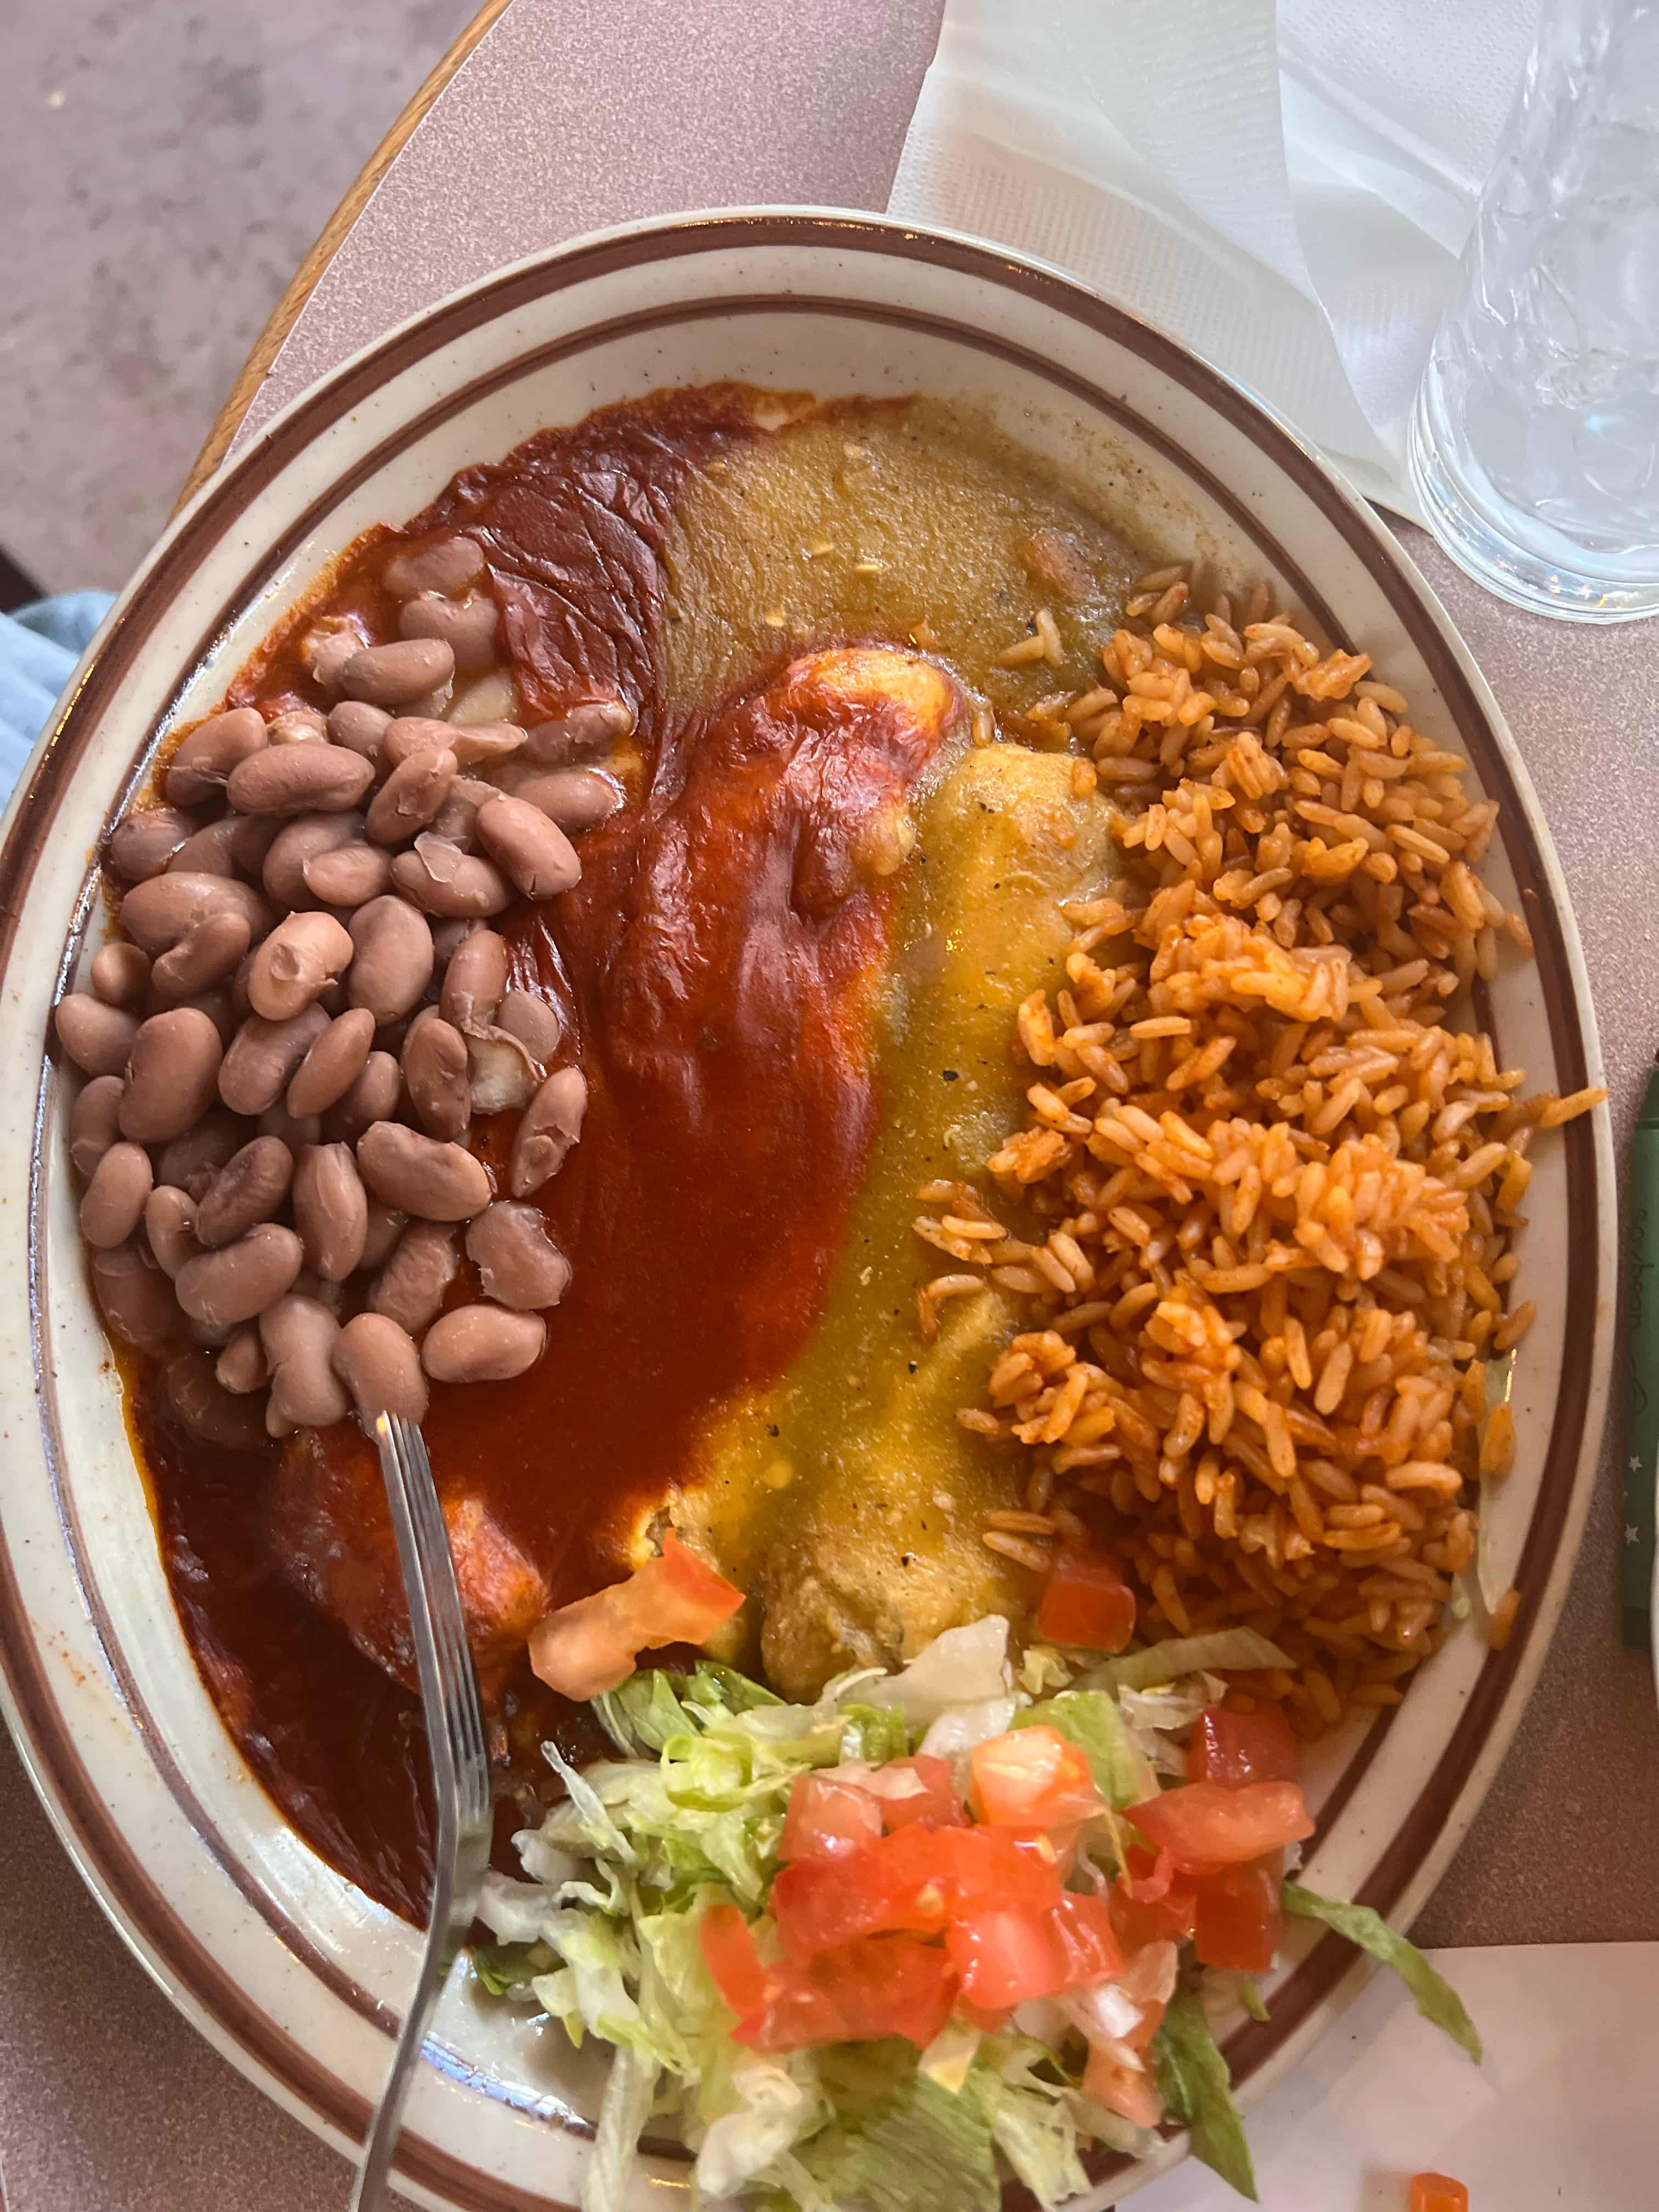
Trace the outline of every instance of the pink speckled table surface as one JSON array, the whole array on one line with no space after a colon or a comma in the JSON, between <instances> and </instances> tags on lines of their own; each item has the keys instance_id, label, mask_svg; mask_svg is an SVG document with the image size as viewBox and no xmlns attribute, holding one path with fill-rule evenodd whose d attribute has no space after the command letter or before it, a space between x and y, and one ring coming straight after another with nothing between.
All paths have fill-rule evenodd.
<instances>
[{"instance_id":1,"label":"pink speckled table surface","mask_svg":"<svg viewBox=\"0 0 1659 2212\"><path fill-rule=\"evenodd\" d=\"M411 137L317 285L247 417L247 430L356 347L448 290L514 257L601 224L679 209L768 202L883 207L938 27L939 0L827 0L792 10L750 0L514 0ZM344 2165L248 2085L179 2019L126 1954L61 1853L9 1745L0 1741L0 2152L9 2212L311 2212L345 2201ZM1418 1931L1435 1945L1659 1937L1659 1736L1649 1665L1618 1644L1619 1437L1608 1437L1582 1557L1545 1675L1497 1784ZM1575 905L1594 989L1621 1154L1659 1033L1659 631L1641 625L1595 632L1542 623L1485 596L1415 531L1408 543L1478 657L1507 714L1552 825Z\"/></svg>"}]
</instances>

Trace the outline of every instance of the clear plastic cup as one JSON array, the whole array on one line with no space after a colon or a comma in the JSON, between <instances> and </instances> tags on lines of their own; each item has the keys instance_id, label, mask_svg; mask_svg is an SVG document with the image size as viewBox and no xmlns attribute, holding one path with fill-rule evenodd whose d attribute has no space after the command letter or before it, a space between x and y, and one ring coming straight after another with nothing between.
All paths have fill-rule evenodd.
<instances>
[{"instance_id":1,"label":"clear plastic cup","mask_svg":"<svg viewBox=\"0 0 1659 2212\"><path fill-rule=\"evenodd\" d=\"M1545 614L1604 623L1659 613L1659 0L1545 0L1545 14L1463 260L1459 293L1437 331L1409 429L1412 478L1435 535L1458 565L1508 600Z\"/></svg>"}]
</instances>

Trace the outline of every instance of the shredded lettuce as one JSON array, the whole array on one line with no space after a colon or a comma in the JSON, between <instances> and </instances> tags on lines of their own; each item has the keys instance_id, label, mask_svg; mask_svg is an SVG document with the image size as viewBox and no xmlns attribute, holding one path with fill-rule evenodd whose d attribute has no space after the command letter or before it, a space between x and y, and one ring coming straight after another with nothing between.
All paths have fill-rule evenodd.
<instances>
[{"instance_id":1,"label":"shredded lettuce","mask_svg":"<svg viewBox=\"0 0 1659 2212\"><path fill-rule=\"evenodd\" d=\"M1422 2016L1449 2036L1479 2064L1483 2056L1481 2040L1460 1997L1417 1947L1391 1928L1370 1907L1328 1899L1296 1882L1285 1881L1280 1889L1285 1911L1291 1915L1322 1923L1395 1972L1410 1991Z\"/></svg>"},{"instance_id":2,"label":"shredded lettuce","mask_svg":"<svg viewBox=\"0 0 1659 2212\"><path fill-rule=\"evenodd\" d=\"M538 1977L548 1973L557 1963L556 1955L546 1943L538 1941L474 1946L471 1954L472 1970L490 1996L529 1997L534 1995L531 1985Z\"/></svg>"},{"instance_id":3,"label":"shredded lettuce","mask_svg":"<svg viewBox=\"0 0 1659 2212\"><path fill-rule=\"evenodd\" d=\"M873 1684L867 1693L871 1703L896 1706L913 1725L925 1728L949 1710L969 1703L1002 1698L1012 1690L1012 1676L1007 1656L1008 1622L1001 1615L990 1615L968 1626L949 1630L934 1638L907 1668Z\"/></svg>"},{"instance_id":4,"label":"shredded lettuce","mask_svg":"<svg viewBox=\"0 0 1659 2212\"><path fill-rule=\"evenodd\" d=\"M640 2137L651 2115L658 2070L653 2060L626 2046L618 2050L613 2061L599 2116L590 2162L582 2192L584 2212L621 2212Z\"/></svg>"},{"instance_id":5,"label":"shredded lettuce","mask_svg":"<svg viewBox=\"0 0 1659 2212\"><path fill-rule=\"evenodd\" d=\"M976 2067L954 2095L915 2069L855 2124L833 2124L794 2153L828 2203L837 2206L856 2200L880 2212L999 2212L1001 2191L994 2154L994 2077Z\"/></svg>"},{"instance_id":6,"label":"shredded lettuce","mask_svg":"<svg viewBox=\"0 0 1659 2212\"><path fill-rule=\"evenodd\" d=\"M1012 1728L1044 1723L1086 1753L1097 1786L1108 1802L1120 1811L1146 1802L1158 1794L1158 1773L1126 1726L1115 1699L1103 1691L1068 1690L1013 1715Z\"/></svg>"},{"instance_id":7,"label":"shredded lettuce","mask_svg":"<svg viewBox=\"0 0 1659 2212\"><path fill-rule=\"evenodd\" d=\"M1232 2095L1228 2065L1217 2045L1202 2004L1192 1990L1180 1987L1172 1994L1152 2046L1158 2086L1170 2112L1189 2127L1193 2153L1244 2197L1256 2202L1257 2193L1249 2146Z\"/></svg>"},{"instance_id":8,"label":"shredded lettuce","mask_svg":"<svg viewBox=\"0 0 1659 2212\"><path fill-rule=\"evenodd\" d=\"M1194 1674L1287 1668L1291 1664L1289 1656L1257 1632L1241 1627L1164 1641L1141 1650L1115 1657L1091 1670L1077 1685L1079 1689L1139 1690L1175 1682Z\"/></svg>"}]
</instances>

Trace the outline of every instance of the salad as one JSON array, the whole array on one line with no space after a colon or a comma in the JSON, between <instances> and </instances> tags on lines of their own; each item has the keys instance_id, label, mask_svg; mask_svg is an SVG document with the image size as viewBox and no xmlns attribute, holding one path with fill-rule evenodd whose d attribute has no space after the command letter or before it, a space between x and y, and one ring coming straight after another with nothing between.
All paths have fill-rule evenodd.
<instances>
[{"instance_id":1,"label":"salad","mask_svg":"<svg viewBox=\"0 0 1659 2212\"><path fill-rule=\"evenodd\" d=\"M491 1875L480 1913L498 1940L473 1957L487 1989L617 2049L583 2194L585 2212L619 2212L641 2135L675 2128L694 2154L697 2192L812 2212L856 2203L880 2212L993 2212L1010 2177L1050 2208L1086 2190L1089 2148L1145 2156L1166 2123L1189 2128L1194 2151L1247 2197L1255 2195L1250 2159L1217 2035L1231 2014L1267 2017L1258 1984L1279 1949L1286 1915L1322 1922L1400 1972L1424 2013L1478 2060L1480 2043L1458 1998L1419 1952L1368 1909L1322 1898L1291 1878L1313 1826L1297 1779L1297 1743L1277 1712L1229 1711L1223 1670L1282 1664L1275 1646L1241 1628L1115 1655L1040 1643L1011 1662L1007 1621L995 1615L939 1636L903 1671L847 1674L811 1705L792 1705L718 1662L638 1673L592 1700L618 1756L578 1771L548 1746L568 1796L516 1842L526 1880Z\"/></svg>"}]
</instances>

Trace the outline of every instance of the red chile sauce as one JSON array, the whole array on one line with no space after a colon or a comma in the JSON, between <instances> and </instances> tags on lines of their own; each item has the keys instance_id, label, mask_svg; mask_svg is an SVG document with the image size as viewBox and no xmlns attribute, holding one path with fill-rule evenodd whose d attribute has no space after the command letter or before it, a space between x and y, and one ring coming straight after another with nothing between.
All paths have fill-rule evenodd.
<instances>
[{"instance_id":1,"label":"red chile sauce","mask_svg":"<svg viewBox=\"0 0 1659 2212\"><path fill-rule=\"evenodd\" d=\"M676 721L664 702L662 538L689 473L754 430L740 391L672 394L538 434L501 465L469 471L407 529L368 539L232 686L229 702L321 701L299 659L299 637L320 612L354 612L374 640L397 635L397 608L378 580L391 552L462 526L483 543L527 722L595 695L621 691L636 708L641 764L624 810L582 842L583 882L562 901L507 918L516 978L557 1002L591 1090L584 1139L540 1202L575 1272L539 1364L513 1383L434 1389L426 1431L441 1489L471 1502L538 1609L616 1578L618 1522L672 1492L696 1425L718 1398L781 1373L817 1316L876 1133L869 1019L892 894L858 877L853 856L872 815L902 799L935 741L887 702L858 710L809 681L759 690ZM141 1379L133 1405L173 1595L199 1665L232 1735L277 1803L313 1844L372 1894L418 1917L429 1868L424 1751L416 1701L373 1656L402 1659L403 1614L377 1465L356 1426L344 1424L263 1463L185 1438ZM536 1745L550 1732L579 1756L599 1749L593 1723L532 1681L515 1621L492 1670L505 1838L546 1792ZM482 1131L483 1153L498 1165L510 1127ZM465 1266L451 1302L477 1294Z\"/></svg>"}]
</instances>

